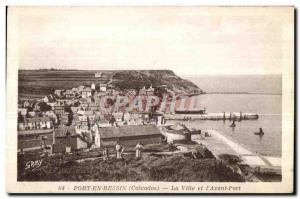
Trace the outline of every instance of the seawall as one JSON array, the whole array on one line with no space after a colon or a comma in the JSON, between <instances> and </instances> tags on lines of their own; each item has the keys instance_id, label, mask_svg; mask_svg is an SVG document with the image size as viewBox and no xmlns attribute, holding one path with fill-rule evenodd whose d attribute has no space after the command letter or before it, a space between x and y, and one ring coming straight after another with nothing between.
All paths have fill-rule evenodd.
<instances>
[{"instance_id":1,"label":"seawall","mask_svg":"<svg viewBox=\"0 0 300 199\"><path fill-rule=\"evenodd\" d=\"M215 113L197 114L166 114L165 117L168 120L235 120L233 119L240 120L255 120L259 118L258 114L252 113L233 112L225 112L221 113Z\"/></svg>"}]
</instances>

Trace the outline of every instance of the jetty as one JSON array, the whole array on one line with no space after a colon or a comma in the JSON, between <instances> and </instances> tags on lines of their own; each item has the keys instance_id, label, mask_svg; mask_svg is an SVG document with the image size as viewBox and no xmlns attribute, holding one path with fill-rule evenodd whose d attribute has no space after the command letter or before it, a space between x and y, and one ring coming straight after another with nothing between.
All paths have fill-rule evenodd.
<instances>
[{"instance_id":1,"label":"jetty","mask_svg":"<svg viewBox=\"0 0 300 199\"><path fill-rule=\"evenodd\" d=\"M165 119L170 120L255 120L259 118L258 114L252 113L234 112L224 112L222 113L214 113L196 114L165 114Z\"/></svg>"},{"instance_id":2,"label":"jetty","mask_svg":"<svg viewBox=\"0 0 300 199\"><path fill-rule=\"evenodd\" d=\"M251 168L256 170L255 171L263 173L266 172L277 174L281 174L281 157L266 156L255 153L238 143L225 136L221 133L215 130L204 130L211 136L209 137L201 138L200 136L196 135L192 137L192 140L200 144L204 144L214 155L217 159L221 154L229 154L239 156L242 160L241 164L247 165Z\"/></svg>"}]
</instances>

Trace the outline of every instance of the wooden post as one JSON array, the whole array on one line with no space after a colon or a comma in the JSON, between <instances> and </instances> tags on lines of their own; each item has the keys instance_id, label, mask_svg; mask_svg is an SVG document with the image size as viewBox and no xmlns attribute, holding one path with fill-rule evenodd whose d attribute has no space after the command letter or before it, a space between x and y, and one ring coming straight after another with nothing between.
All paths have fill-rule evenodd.
<instances>
[{"instance_id":1,"label":"wooden post","mask_svg":"<svg viewBox=\"0 0 300 199\"><path fill-rule=\"evenodd\" d=\"M53 138L52 144L54 145L55 143L55 136L54 125L52 129L53 129L53 134L52 132Z\"/></svg>"}]
</instances>

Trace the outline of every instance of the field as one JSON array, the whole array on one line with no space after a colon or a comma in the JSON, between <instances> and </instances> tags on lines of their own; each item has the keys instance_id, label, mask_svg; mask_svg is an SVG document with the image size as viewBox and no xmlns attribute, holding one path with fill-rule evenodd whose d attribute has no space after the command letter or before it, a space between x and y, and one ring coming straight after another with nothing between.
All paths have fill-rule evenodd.
<instances>
[{"instance_id":1,"label":"field","mask_svg":"<svg viewBox=\"0 0 300 199\"><path fill-rule=\"evenodd\" d=\"M96 71L80 70L63 70L65 71L57 70L19 70L19 76L18 74L19 82L18 90L19 92L19 97L34 96L38 97L46 95L51 93L55 89L68 89L82 85L89 86L93 83L99 81L100 83L100 78L96 80L95 75ZM107 82L110 74L108 71L101 79Z\"/></svg>"},{"instance_id":2,"label":"field","mask_svg":"<svg viewBox=\"0 0 300 199\"><path fill-rule=\"evenodd\" d=\"M19 77L19 86L18 84L19 97L40 97L48 94L53 93L54 89L69 89L80 86L80 85L89 86L93 83L99 84L109 82L118 88L123 89L139 89L145 86L150 88L150 85L157 86L166 85L170 89L175 90L179 90L190 93L197 93L202 92L196 85L189 81L181 78L173 73L173 71L165 70L150 70L132 71L128 70L124 71L119 70L117 71L111 71L107 70L103 71L99 70L95 71L91 70L19 70L18 79ZM95 73L101 72L101 77L95 77Z\"/></svg>"}]
</instances>

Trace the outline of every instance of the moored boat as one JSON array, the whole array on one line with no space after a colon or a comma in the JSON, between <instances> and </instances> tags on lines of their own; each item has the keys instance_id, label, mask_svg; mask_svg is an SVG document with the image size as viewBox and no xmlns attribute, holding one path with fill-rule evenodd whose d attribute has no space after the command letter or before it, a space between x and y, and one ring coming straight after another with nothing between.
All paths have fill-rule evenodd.
<instances>
[{"instance_id":1,"label":"moored boat","mask_svg":"<svg viewBox=\"0 0 300 199\"><path fill-rule=\"evenodd\" d=\"M264 133L262 129L263 128L259 128L259 132L254 132L255 135L260 135L260 136L264 135Z\"/></svg>"}]
</instances>

